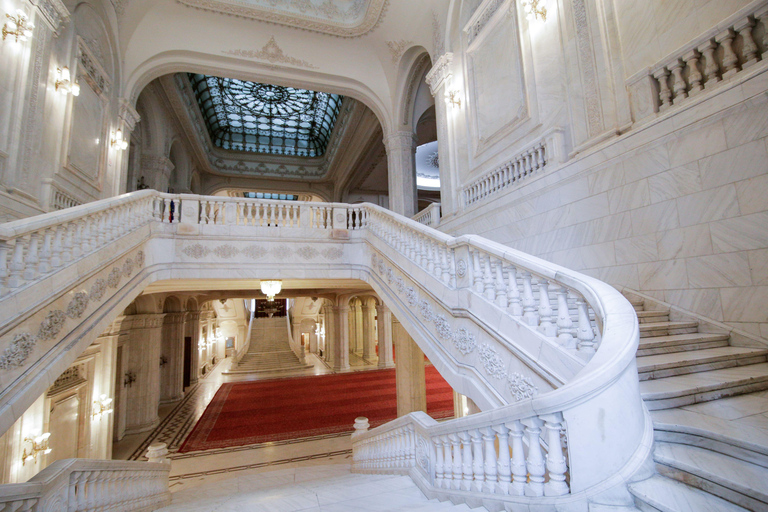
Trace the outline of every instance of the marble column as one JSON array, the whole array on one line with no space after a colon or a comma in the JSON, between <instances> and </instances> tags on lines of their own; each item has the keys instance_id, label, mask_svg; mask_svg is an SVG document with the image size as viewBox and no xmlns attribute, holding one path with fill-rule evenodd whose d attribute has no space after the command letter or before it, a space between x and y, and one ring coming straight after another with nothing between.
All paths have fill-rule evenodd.
<instances>
[{"instance_id":1,"label":"marble column","mask_svg":"<svg viewBox=\"0 0 768 512\"><path fill-rule=\"evenodd\" d=\"M126 316L120 330L127 330L128 338L126 342L129 346L127 368L126 372L133 378L133 382L128 382L129 378L126 374L123 382L126 392L126 414L125 435L151 430L159 423L158 410L160 399L160 368L159 364L164 314L142 314Z\"/></svg>"},{"instance_id":2,"label":"marble column","mask_svg":"<svg viewBox=\"0 0 768 512\"><path fill-rule=\"evenodd\" d=\"M322 312L324 320L325 331L324 350L323 357L328 364L332 366L334 359L334 351L335 327L334 312L333 307L327 304L322 307Z\"/></svg>"},{"instance_id":3,"label":"marble column","mask_svg":"<svg viewBox=\"0 0 768 512\"><path fill-rule=\"evenodd\" d=\"M377 317L377 323L379 344L378 363L379 368L389 368L394 367L393 354L392 327L392 317L390 309L384 304L376 305Z\"/></svg>"},{"instance_id":4,"label":"marble column","mask_svg":"<svg viewBox=\"0 0 768 512\"><path fill-rule=\"evenodd\" d=\"M460 208L457 186L458 182L454 163L455 159L451 151L452 143L452 122L460 115L461 109L457 106L449 106L445 99L452 77L452 53L446 53L439 58L425 78L431 93L435 99L435 110L437 130L439 162L441 215L445 217L455 214Z\"/></svg>"},{"instance_id":5,"label":"marble column","mask_svg":"<svg viewBox=\"0 0 768 512\"><path fill-rule=\"evenodd\" d=\"M396 355L397 417L418 411L426 411L426 393L425 378L424 355L413 339L396 319L393 319L392 329Z\"/></svg>"},{"instance_id":6,"label":"marble column","mask_svg":"<svg viewBox=\"0 0 768 512\"><path fill-rule=\"evenodd\" d=\"M355 353L359 352L359 341L357 335L356 320L357 322L357 312L358 308L356 304L354 303L349 305L348 325L349 341L349 348L350 352Z\"/></svg>"},{"instance_id":7,"label":"marble column","mask_svg":"<svg viewBox=\"0 0 768 512\"><path fill-rule=\"evenodd\" d=\"M191 352L190 356L191 360L190 379L190 387L199 381L200 364L200 352L198 348L200 337L200 327L199 323L200 313L199 311L190 311L186 313L185 322L185 336L191 337Z\"/></svg>"},{"instance_id":8,"label":"marble column","mask_svg":"<svg viewBox=\"0 0 768 512\"><path fill-rule=\"evenodd\" d=\"M296 319L292 319L291 330L293 337L294 343L297 349L301 362L305 362L305 348L302 343L301 331L300 324Z\"/></svg>"},{"instance_id":9,"label":"marble column","mask_svg":"<svg viewBox=\"0 0 768 512\"><path fill-rule=\"evenodd\" d=\"M160 403L165 404L183 399L183 374L184 352L184 325L185 313L166 313L162 329L161 351L159 364L163 363L160 369Z\"/></svg>"},{"instance_id":10,"label":"marble column","mask_svg":"<svg viewBox=\"0 0 768 512\"><path fill-rule=\"evenodd\" d=\"M374 335L375 323L375 309L372 304L367 302L362 304L361 309L362 322L361 323L362 331L363 359L370 361L375 357L375 339Z\"/></svg>"},{"instance_id":11,"label":"marble column","mask_svg":"<svg viewBox=\"0 0 768 512\"><path fill-rule=\"evenodd\" d=\"M335 336L332 341L335 347L334 356L333 367L335 371L345 371L349 370L349 331L348 327L349 321L349 307L345 305L333 307L335 320Z\"/></svg>"},{"instance_id":12,"label":"marble column","mask_svg":"<svg viewBox=\"0 0 768 512\"><path fill-rule=\"evenodd\" d=\"M413 216L417 210L417 198L415 164L415 154L417 141L415 135L410 131L399 131L388 134L384 140L387 155L388 171L389 209L407 217Z\"/></svg>"}]
</instances>

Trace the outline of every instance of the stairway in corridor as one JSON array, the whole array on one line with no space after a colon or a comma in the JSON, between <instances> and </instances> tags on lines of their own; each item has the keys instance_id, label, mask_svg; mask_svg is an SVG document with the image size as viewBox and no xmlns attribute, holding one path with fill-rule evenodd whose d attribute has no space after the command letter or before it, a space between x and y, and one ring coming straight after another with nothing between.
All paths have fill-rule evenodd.
<instances>
[{"instance_id":1,"label":"stairway in corridor","mask_svg":"<svg viewBox=\"0 0 768 512\"><path fill-rule=\"evenodd\" d=\"M637 312L640 325L640 341L637 357L641 393L654 421L655 450L653 456L658 474L646 480L631 484L630 489L639 508L645 511L684 512L768 511L768 417L760 413L768 410L768 367L768 349L731 346L729 334L699 332L697 321L670 321L669 310L646 310L644 301L630 299Z\"/></svg>"},{"instance_id":2,"label":"stairway in corridor","mask_svg":"<svg viewBox=\"0 0 768 512\"><path fill-rule=\"evenodd\" d=\"M251 327L249 349L238 362L237 367L225 372L230 374L278 372L302 370L312 368L311 364L302 363L290 347L289 340L289 333L285 317L273 317L271 318L254 318Z\"/></svg>"}]
</instances>

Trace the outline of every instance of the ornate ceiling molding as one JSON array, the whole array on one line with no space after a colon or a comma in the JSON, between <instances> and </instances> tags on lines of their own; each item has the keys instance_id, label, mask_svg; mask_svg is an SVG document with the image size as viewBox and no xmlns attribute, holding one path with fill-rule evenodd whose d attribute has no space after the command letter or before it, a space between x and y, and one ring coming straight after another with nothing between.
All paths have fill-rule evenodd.
<instances>
[{"instance_id":1,"label":"ornate ceiling molding","mask_svg":"<svg viewBox=\"0 0 768 512\"><path fill-rule=\"evenodd\" d=\"M426 75L425 79L430 88L432 95L436 95L441 86L452 76L452 70L451 66L453 58L453 53L444 53L435 63L430 71Z\"/></svg>"},{"instance_id":2,"label":"ornate ceiling molding","mask_svg":"<svg viewBox=\"0 0 768 512\"><path fill-rule=\"evenodd\" d=\"M413 45L413 41L401 39L396 41L386 41L386 44L392 56L392 62L396 64L400 59L408 48Z\"/></svg>"},{"instance_id":3,"label":"ornate ceiling molding","mask_svg":"<svg viewBox=\"0 0 768 512\"><path fill-rule=\"evenodd\" d=\"M286 55L276 42L273 35L266 45L259 50L252 50L236 49L223 51L222 53L238 57L262 61L271 64L274 69L278 64L285 64L293 66L311 69L318 69L318 67L306 61Z\"/></svg>"},{"instance_id":4,"label":"ornate ceiling molding","mask_svg":"<svg viewBox=\"0 0 768 512\"><path fill-rule=\"evenodd\" d=\"M307 0L177 0L180 4L199 9L242 17L340 37L359 37L373 30L380 22L389 0L354 0L341 3L337 0L328 0L318 3Z\"/></svg>"}]
</instances>

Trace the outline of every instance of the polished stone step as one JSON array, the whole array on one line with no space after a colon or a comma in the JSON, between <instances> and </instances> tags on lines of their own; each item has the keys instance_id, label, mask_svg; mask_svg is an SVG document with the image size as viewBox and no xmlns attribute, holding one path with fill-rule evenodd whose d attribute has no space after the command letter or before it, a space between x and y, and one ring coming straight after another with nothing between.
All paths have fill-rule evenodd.
<instances>
[{"instance_id":1,"label":"polished stone step","mask_svg":"<svg viewBox=\"0 0 768 512\"><path fill-rule=\"evenodd\" d=\"M766 362L768 355L768 349L747 348L727 346L707 349L636 357L640 381L701 372L716 369L735 367Z\"/></svg>"},{"instance_id":2,"label":"polished stone step","mask_svg":"<svg viewBox=\"0 0 768 512\"><path fill-rule=\"evenodd\" d=\"M641 338L637 354L639 357L651 355L679 352L713 348L729 346L729 334L695 333L688 333L682 334Z\"/></svg>"},{"instance_id":3,"label":"polished stone step","mask_svg":"<svg viewBox=\"0 0 768 512\"><path fill-rule=\"evenodd\" d=\"M677 321L675 322L669 321L657 322L642 323L639 325L640 335L641 338L672 335L677 334L693 333L698 331L698 322L694 321Z\"/></svg>"},{"instance_id":4,"label":"polished stone step","mask_svg":"<svg viewBox=\"0 0 768 512\"><path fill-rule=\"evenodd\" d=\"M671 442L679 444L686 444L710 450L763 467L768 468L768 430L739 423L737 424L728 420L679 408L651 412L654 425L654 436L656 441ZM726 411L733 410L734 415L742 414L741 409L757 410L754 402L761 399L752 395L744 395L739 397L722 400L721 410ZM765 418L764 425L768 425L768 418ZM735 404L728 402L740 402Z\"/></svg>"},{"instance_id":5,"label":"polished stone step","mask_svg":"<svg viewBox=\"0 0 768 512\"><path fill-rule=\"evenodd\" d=\"M654 323L665 322L669 321L669 310L651 311L645 310L636 312L638 319L639 323L643 324L646 323Z\"/></svg>"},{"instance_id":6,"label":"polished stone step","mask_svg":"<svg viewBox=\"0 0 768 512\"><path fill-rule=\"evenodd\" d=\"M656 442L654 452L654 460L659 473L670 478L680 481L750 510L768 510L768 469L719 453L701 447L662 442Z\"/></svg>"},{"instance_id":7,"label":"polished stone step","mask_svg":"<svg viewBox=\"0 0 768 512\"><path fill-rule=\"evenodd\" d=\"M716 399L741 394L768 389L768 363L762 363L745 366L722 369L644 381L640 382L640 388L641 394L649 410L667 409Z\"/></svg>"},{"instance_id":8,"label":"polished stone step","mask_svg":"<svg viewBox=\"0 0 768 512\"><path fill-rule=\"evenodd\" d=\"M660 475L656 475L645 480L629 484L628 489L634 497L636 506L644 512L747 512L747 510L723 499L685 484Z\"/></svg>"}]
</instances>

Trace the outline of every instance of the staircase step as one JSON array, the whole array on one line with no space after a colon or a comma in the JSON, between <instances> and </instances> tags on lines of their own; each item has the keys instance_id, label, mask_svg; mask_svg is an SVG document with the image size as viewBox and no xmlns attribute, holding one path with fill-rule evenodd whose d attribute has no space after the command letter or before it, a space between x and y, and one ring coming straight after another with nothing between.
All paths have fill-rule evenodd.
<instances>
[{"instance_id":1,"label":"staircase step","mask_svg":"<svg viewBox=\"0 0 768 512\"><path fill-rule=\"evenodd\" d=\"M746 509L722 499L674 480L658 475L642 481L629 484L629 491L634 496L637 507L647 512L746 512Z\"/></svg>"},{"instance_id":2,"label":"staircase step","mask_svg":"<svg viewBox=\"0 0 768 512\"><path fill-rule=\"evenodd\" d=\"M657 442L654 451L654 459L659 473L687 484L751 510L768 510L768 469L709 450L697 447L663 442Z\"/></svg>"},{"instance_id":3,"label":"staircase step","mask_svg":"<svg viewBox=\"0 0 768 512\"><path fill-rule=\"evenodd\" d=\"M700 372L715 369L735 367L766 362L768 355L768 349L736 347L727 346L715 348L637 357L637 363L640 380L647 380Z\"/></svg>"},{"instance_id":4,"label":"staircase step","mask_svg":"<svg viewBox=\"0 0 768 512\"><path fill-rule=\"evenodd\" d=\"M719 398L768 389L768 363L762 363L732 368L721 369L644 381L640 383L641 394L649 410L665 409L718 399Z\"/></svg>"},{"instance_id":5,"label":"staircase step","mask_svg":"<svg viewBox=\"0 0 768 512\"><path fill-rule=\"evenodd\" d=\"M728 346L729 342L729 334L695 333L688 333L686 334L681 334L643 338L640 340L639 347L637 354L639 357L650 355L712 348Z\"/></svg>"},{"instance_id":6,"label":"staircase step","mask_svg":"<svg viewBox=\"0 0 768 512\"><path fill-rule=\"evenodd\" d=\"M669 322L669 310L659 310L661 311L653 310L643 310L636 312L638 320L641 324L648 323Z\"/></svg>"},{"instance_id":7,"label":"staircase step","mask_svg":"<svg viewBox=\"0 0 768 512\"><path fill-rule=\"evenodd\" d=\"M654 423L654 440L696 446L712 450L768 469L768 430L747 425L684 409L672 409L653 411L651 415ZM730 400L751 399L751 394ZM723 407L728 407L727 398ZM768 419L764 422L768 425Z\"/></svg>"},{"instance_id":8,"label":"staircase step","mask_svg":"<svg viewBox=\"0 0 768 512\"><path fill-rule=\"evenodd\" d=\"M666 336L674 334L680 334L697 332L698 328L698 322L694 321L689 322L681 321L674 322L668 321L663 322L657 322L641 323L639 326L641 338L660 336Z\"/></svg>"}]
</instances>

